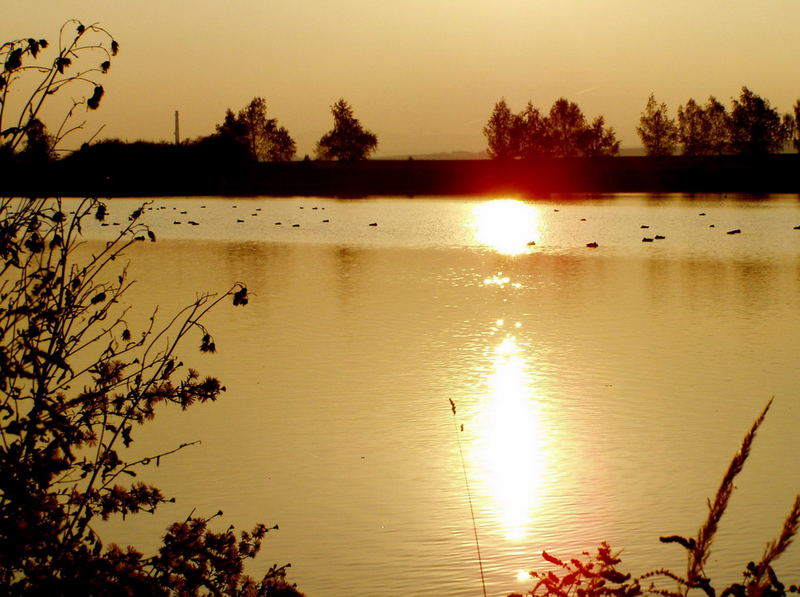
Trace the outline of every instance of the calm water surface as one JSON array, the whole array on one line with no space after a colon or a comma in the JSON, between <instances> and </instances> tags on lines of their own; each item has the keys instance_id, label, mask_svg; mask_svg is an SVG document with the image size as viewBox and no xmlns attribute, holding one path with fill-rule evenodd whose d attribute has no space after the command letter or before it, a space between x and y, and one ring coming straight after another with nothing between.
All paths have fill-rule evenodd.
<instances>
[{"instance_id":1,"label":"calm water surface","mask_svg":"<svg viewBox=\"0 0 800 597\"><path fill-rule=\"evenodd\" d=\"M132 275L138 282L128 296L142 322L156 304L164 315L193 300L199 290L223 290L238 280L247 283L252 298L247 308L220 307L209 320L220 353L202 356L188 343L180 357L203 373L221 376L228 389L222 401L183 413L168 409L141 431L134 450L147 454L200 438L203 443L164 461L145 477L178 500L155 515L106 528L109 538L151 549L167 523L190 514L226 513L219 527L247 528L260 521L281 526L269 535L258 564L292 563L290 578L310 595L481 595L481 582L464 473L469 484L489 595L501 595L531 587L524 571L543 568L542 549L569 558L608 539L635 573L662 566L685 570L680 547L659 544L659 534L695 534L732 454L760 409L772 395L775 401L722 524L708 570L721 583L739 580L741 568L777 535L800 484L800 366L800 229L800 200L795 196L746 197L621 195L598 198L519 200L473 199L157 199L146 215L160 242L138 244L130 251ZM800 581L800 553L796 545L779 561L778 572ZM113 200L110 220L123 222L140 200ZM103 239L115 228L92 225L89 236Z\"/></svg>"}]
</instances>

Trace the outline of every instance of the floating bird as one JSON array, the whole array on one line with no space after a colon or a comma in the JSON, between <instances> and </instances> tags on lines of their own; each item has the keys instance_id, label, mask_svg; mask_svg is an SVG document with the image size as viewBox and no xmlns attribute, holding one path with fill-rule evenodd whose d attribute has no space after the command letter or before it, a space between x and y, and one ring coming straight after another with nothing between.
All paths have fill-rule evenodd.
<instances>
[{"instance_id":1,"label":"floating bird","mask_svg":"<svg viewBox=\"0 0 800 597\"><path fill-rule=\"evenodd\" d=\"M527 243L527 246L534 246L536 245L535 241L532 240Z\"/></svg>"},{"instance_id":2,"label":"floating bird","mask_svg":"<svg viewBox=\"0 0 800 597\"><path fill-rule=\"evenodd\" d=\"M237 219L237 221L236 219L237 223L242 223L245 221L242 219Z\"/></svg>"},{"instance_id":3,"label":"floating bird","mask_svg":"<svg viewBox=\"0 0 800 597\"><path fill-rule=\"evenodd\" d=\"M715 224L713 224L709 225L710 228L714 228L715 226Z\"/></svg>"},{"instance_id":4,"label":"floating bird","mask_svg":"<svg viewBox=\"0 0 800 597\"><path fill-rule=\"evenodd\" d=\"M701 212L700 214L699 212L699 216L706 216L706 213L705 212Z\"/></svg>"},{"instance_id":5,"label":"floating bird","mask_svg":"<svg viewBox=\"0 0 800 597\"><path fill-rule=\"evenodd\" d=\"M200 225L199 224L198 222L189 220L191 221L187 222L191 225L196 226Z\"/></svg>"},{"instance_id":6,"label":"floating bird","mask_svg":"<svg viewBox=\"0 0 800 597\"><path fill-rule=\"evenodd\" d=\"M596 248L599 246L598 243L593 241L593 242L588 243L587 242L586 247L591 248Z\"/></svg>"},{"instance_id":7,"label":"floating bird","mask_svg":"<svg viewBox=\"0 0 800 597\"><path fill-rule=\"evenodd\" d=\"M642 237L642 242L653 242L654 239L653 238L645 237L643 239Z\"/></svg>"},{"instance_id":8,"label":"floating bird","mask_svg":"<svg viewBox=\"0 0 800 597\"><path fill-rule=\"evenodd\" d=\"M586 218L581 218L580 221L586 221Z\"/></svg>"},{"instance_id":9,"label":"floating bird","mask_svg":"<svg viewBox=\"0 0 800 597\"><path fill-rule=\"evenodd\" d=\"M255 213L250 214L253 216L257 216L259 214Z\"/></svg>"},{"instance_id":10,"label":"floating bird","mask_svg":"<svg viewBox=\"0 0 800 597\"><path fill-rule=\"evenodd\" d=\"M262 208L256 208L256 211L261 211Z\"/></svg>"},{"instance_id":11,"label":"floating bird","mask_svg":"<svg viewBox=\"0 0 800 597\"><path fill-rule=\"evenodd\" d=\"M665 236L661 235L656 235L654 238L657 240L665 239Z\"/></svg>"},{"instance_id":12,"label":"floating bird","mask_svg":"<svg viewBox=\"0 0 800 597\"><path fill-rule=\"evenodd\" d=\"M796 226L792 229L799 230L800 230L800 225Z\"/></svg>"},{"instance_id":13,"label":"floating bird","mask_svg":"<svg viewBox=\"0 0 800 597\"><path fill-rule=\"evenodd\" d=\"M370 223L369 226L374 227L378 226L377 222L372 222L374 223Z\"/></svg>"},{"instance_id":14,"label":"floating bird","mask_svg":"<svg viewBox=\"0 0 800 597\"><path fill-rule=\"evenodd\" d=\"M179 221L173 221L173 222L174 225L178 225L182 223Z\"/></svg>"},{"instance_id":15,"label":"floating bird","mask_svg":"<svg viewBox=\"0 0 800 597\"><path fill-rule=\"evenodd\" d=\"M185 211L181 211L180 214L186 214L189 212Z\"/></svg>"},{"instance_id":16,"label":"floating bird","mask_svg":"<svg viewBox=\"0 0 800 597\"><path fill-rule=\"evenodd\" d=\"M648 229L649 227L649 225L641 225L640 228L643 229Z\"/></svg>"},{"instance_id":17,"label":"floating bird","mask_svg":"<svg viewBox=\"0 0 800 597\"><path fill-rule=\"evenodd\" d=\"M293 224L292 227L300 227L300 224Z\"/></svg>"},{"instance_id":18,"label":"floating bird","mask_svg":"<svg viewBox=\"0 0 800 597\"><path fill-rule=\"evenodd\" d=\"M274 225L282 225L282 222L275 222Z\"/></svg>"},{"instance_id":19,"label":"floating bird","mask_svg":"<svg viewBox=\"0 0 800 597\"><path fill-rule=\"evenodd\" d=\"M325 223L329 223L330 221L329 219L325 219L321 222Z\"/></svg>"},{"instance_id":20,"label":"floating bird","mask_svg":"<svg viewBox=\"0 0 800 597\"><path fill-rule=\"evenodd\" d=\"M738 234L741 233L741 229L735 229L727 232L728 235Z\"/></svg>"},{"instance_id":21,"label":"floating bird","mask_svg":"<svg viewBox=\"0 0 800 597\"><path fill-rule=\"evenodd\" d=\"M559 209L554 208L553 212L554 211L555 212L559 212Z\"/></svg>"},{"instance_id":22,"label":"floating bird","mask_svg":"<svg viewBox=\"0 0 800 597\"><path fill-rule=\"evenodd\" d=\"M206 206L204 205L199 206L202 208L206 208Z\"/></svg>"},{"instance_id":23,"label":"floating bird","mask_svg":"<svg viewBox=\"0 0 800 597\"><path fill-rule=\"evenodd\" d=\"M316 210L319 208L317 207L312 207L312 210Z\"/></svg>"}]
</instances>

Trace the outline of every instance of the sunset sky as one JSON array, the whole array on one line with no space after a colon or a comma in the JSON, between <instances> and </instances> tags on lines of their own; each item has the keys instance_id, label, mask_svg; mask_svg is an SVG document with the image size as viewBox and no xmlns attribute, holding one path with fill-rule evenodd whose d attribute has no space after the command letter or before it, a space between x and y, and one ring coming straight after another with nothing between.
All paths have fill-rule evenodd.
<instances>
[{"instance_id":1,"label":"sunset sky","mask_svg":"<svg viewBox=\"0 0 800 597\"><path fill-rule=\"evenodd\" d=\"M341 96L350 102L363 125L379 135L378 157L459 150L478 151L486 147L482 129L496 101L503 96L516 112L530 99L544 112L561 95L579 104L588 118L603 114L625 147L639 145L634 127L651 91L673 112L690 97L703 101L712 94L728 105L744 84L786 113L800 96L800 3L796 0L667 0L269 0L234 0L222 3L205 0L65 1L4 0L0 30L0 40L33 37L54 40L61 24L70 17L110 30L123 48L104 81L107 97L86 128L90 133L105 124L100 137L155 141L172 140L175 109L180 111L182 138L193 138L213 132L228 107L238 111L255 96L265 97L271 114L297 140L299 156L312 153L316 142L333 124L328 107Z\"/></svg>"}]
</instances>

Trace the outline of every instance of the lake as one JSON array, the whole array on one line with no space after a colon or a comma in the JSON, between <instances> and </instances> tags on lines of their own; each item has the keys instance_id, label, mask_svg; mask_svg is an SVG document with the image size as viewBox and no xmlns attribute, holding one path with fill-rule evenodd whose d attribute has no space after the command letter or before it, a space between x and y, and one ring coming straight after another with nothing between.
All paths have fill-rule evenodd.
<instances>
[{"instance_id":1,"label":"lake","mask_svg":"<svg viewBox=\"0 0 800 597\"><path fill-rule=\"evenodd\" d=\"M220 401L183 412L168 407L136 436L135 455L166 451L185 441L203 440L139 475L178 500L155 513L105 527L105 538L151 550L170 521L225 511L218 528L248 528L260 521L281 527L268 535L257 565L292 563L288 577L309 595L482 595L472 509L488 595L530 589L527 570L547 568L541 550L569 559L605 540L623 551L624 567L638 574L663 565L685 573L682 548L659 543L659 535L695 535L724 472L747 429L770 397L776 397L722 523L707 570L718 586L741 579L741 569L777 536L800 485L800 365L800 196L642 195L592 197L320 199L310 198L158 198L145 215L159 241L131 247L131 331L158 305L161 320L205 290L223 291L238 280L247 284L251 302L244 308L221 305L208 319L219 354L200 354L192 340L180 353L184 363L221 379L228 389ZM800 549L795 544L775 566L785 583L800 581ZM110 200L110 221L122 222L143 200ZM92 223L86 231L91 239L104 239L116 229Z\"/></svg>"}]
</instances>

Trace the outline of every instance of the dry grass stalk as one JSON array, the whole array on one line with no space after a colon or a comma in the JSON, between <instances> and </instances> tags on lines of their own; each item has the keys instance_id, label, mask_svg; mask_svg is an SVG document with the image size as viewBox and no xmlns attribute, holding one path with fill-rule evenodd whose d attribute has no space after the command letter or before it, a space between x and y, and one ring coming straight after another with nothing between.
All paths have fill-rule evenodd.
<instances>
[{"instance_id":1,"label":"dry grass stalk","mask_svg":"<svg viewBox=\"0 0 800 597\"><path fill-rule=\"evenodd\" d=\"M755 569L753 584L757 587L762 590L768 586L771 579L768 576L771 565L791 544L800 526L800 495L797 495L792 508L786 518L780 535L778 539L767 544L764 554L760 562Z\"/></svg>"},{"instance_id":2,"label":"dry grass stalk","mask_svg":"<svg viewBox=\"0 0 800 597\"><path fill-rule=\"evenodd\" d=\"M699 530L694 547L689 554L689 563L687 577L689 586L702 586L707 583L704 573L704 567L710 554L710 549L718 528L719 522L727 507L729 500L734 488L734 480L741 471L748 456L757 431L764 419L772 403L771 398L743 440L740 448L732 460L716 494L713 503L709 503L709 513L706 521Z\"/></svg>"}]
</instances>

